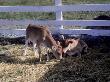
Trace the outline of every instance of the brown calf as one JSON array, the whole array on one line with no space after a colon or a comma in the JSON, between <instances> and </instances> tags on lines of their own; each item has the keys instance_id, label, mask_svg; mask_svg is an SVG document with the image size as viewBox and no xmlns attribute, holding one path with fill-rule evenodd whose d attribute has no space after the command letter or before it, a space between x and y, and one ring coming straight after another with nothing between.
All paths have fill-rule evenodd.
<instances>
[{"instance_id":1,"label":"brown calf","mask_svg":"<svg viewBox=\"0 0 110 82\"><path fill-rule=\"evenodd\" d=\"M27 46L28 48L28 43L31 42L33 43L34 53L35 51L35 56L38 56L36 53L36 47L38 47L39 58L40 62L41 60L41 55L42 57L41 52L41 45L43 45L51 49L54 55L57 59L62 59L62 51L61 53L62 49L61 46L57 44L55 40L53 38L49 30L46 26L41 26L33 25L29 24L26 30L26 40L25 44L26 48L25 50L25 54L26 56ZM49 60L49 56L47 54L47 60Z\"/></svg>"}]
</instances>

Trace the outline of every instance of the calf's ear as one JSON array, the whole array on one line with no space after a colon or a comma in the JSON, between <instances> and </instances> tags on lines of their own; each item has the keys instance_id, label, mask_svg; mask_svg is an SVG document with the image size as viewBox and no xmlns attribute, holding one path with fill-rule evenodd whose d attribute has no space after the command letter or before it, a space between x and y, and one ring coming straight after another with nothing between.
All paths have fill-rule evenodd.
<instances>
[{"instance_id":1,"label":"calf's ear","mask_svg":"<svg viewBox=\"0 0 110 82\"><path fill-rule=\"evenodd\" d=\"M75 40L79 41L81 39L79 38Z\"/></svg>"}]
</instances>

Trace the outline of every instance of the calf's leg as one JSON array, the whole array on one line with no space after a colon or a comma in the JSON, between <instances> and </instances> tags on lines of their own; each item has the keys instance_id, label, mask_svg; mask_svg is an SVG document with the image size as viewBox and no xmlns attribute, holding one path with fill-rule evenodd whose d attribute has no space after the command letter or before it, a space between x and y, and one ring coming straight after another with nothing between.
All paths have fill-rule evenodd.
<instances>
[{"instance_id":1,"label":"calf's leg","mask_svg":"<svg viewBox=\"0 0 110 82\"><path fill-rule=\"evenodd\" d=\"M24 54L25 57L27 53L28 44L28 40L26 40L25 43Z\"/></svg>"}]
</instances>

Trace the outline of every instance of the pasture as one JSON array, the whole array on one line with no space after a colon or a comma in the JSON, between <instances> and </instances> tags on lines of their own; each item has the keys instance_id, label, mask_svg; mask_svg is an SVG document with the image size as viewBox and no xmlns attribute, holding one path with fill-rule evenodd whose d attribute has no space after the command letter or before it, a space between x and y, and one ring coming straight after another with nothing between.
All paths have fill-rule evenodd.
<instances>
[{"instance_id":1,"label":"pasture","mask_svg":"<svg viewBox=\"0 0 110 82\"><path fill-rule=\"evenodd\" d=\"M0 82L109 82L110 80L110 50L109 46L110 46L109 42L105 42L95 46L90 46L87 54L83 54L81 58L77 57L67 57L60 61L58 61L54 58L52 58L49 62L45 62L46 60L44 55L42 63L38 63L38 61L34 55L32 48L29 48L28 54L25 56L23 56L23 54L24 44L12 43L8 42L8 40L5 41L4 38L2 41L0 38ZM0 19L18 19L16 20L25 19L37 19L42 20L51 19L55 19L55 14L50 12L49 13L27 12L28 13L22 12L23 13L9 12L11 13L0 12ZM0 0L0 5L52 5L54 4L53 0ZM110 16L110 12L66 12L68 13L64 13L64 19L92 19L97 16L99 15L103 15L104 14ZM90 3L110 3L110 1L108 0L63 0L63 4L71 4ZM0 26L0 28L26 28L26 26L16 25L17 26L7 25L5 26ZM42 53L45 54L45 48L42 48ZM77 28L75 27L64 27L67 28Z\"/></svg>"},{"instance_id":2,"label":"pasture","mask_svg":"<svg viewBox=\"0 0 110 82\"><path fill-rule=\"evenodd\" d=\"M0 12L0 19L8 19L12 20L14 19L18 20L25 19L29 19L36 20L34 19L41 20L54 20L55 18L55 13L51 12ZM79 12L63 12L63 16L65 20L84 20L82 19L87 20L85 19L90 20L91 20L96 17L100 15L106 15L110 16L110 12L109 11L107 12L97 12L99 11L91 12L87 12L81 11ZM1 0L0 3L1 6L9 6L7 5L13 6L17 5L20 6L18 5L22 6L20 5L31 6L41 6L50 5L54 5L54 0L30 0L26 1L28 0L18 0L20 1L14 0ZM94 0L96 1L92 0L62 0L62 3L65 4L90 4L90 3L93 4L109 4L110 2L109 0ZM18 25L13 26L9 25L5 25L7 26L0 26L0 28L26 28L26 26ZM64 28L84 28L82 27L68 26L64 26Z\"/></svg>"}]
</instances>

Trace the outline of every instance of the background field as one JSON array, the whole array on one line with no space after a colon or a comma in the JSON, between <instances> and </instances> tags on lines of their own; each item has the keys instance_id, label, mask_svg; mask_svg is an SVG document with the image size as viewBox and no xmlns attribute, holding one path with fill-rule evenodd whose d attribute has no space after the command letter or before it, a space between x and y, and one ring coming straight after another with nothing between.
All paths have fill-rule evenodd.
<instances>
[{"instance_id":1,"label":"background field","mask_svg":"<svg viewBox=\"0 0 110 82\"><path fill-rule=\"evenodd\" d=\"M52 20L56 19L55 18L55 13L51 12L46 13L44 12L16 12L18 13L14 12L6 13L5 12L1 12L0 15L0 19L14 19L18 20L25 19L32 19L45 20L49 20L47 19ZM72 20L77 19L75 20L81 19L79 20L85 19L90 20L100 15L106 15L110 16L110 12L63 12L63 15L64 19L68 20ZM54 0L0 0L0 5L9 5L13 6L18 5L33 5L37 6L42 5L54 5ZM102 4L106 3L106 4L110 3L110 1L108 0L62 0L63 4ZM5 28L27 28L24 26L5 26ZM1 26L0 28L4 28L4 26ZM66 27L66 28L70 28L70 27ZM75 28L73 27L71 27L71 28Z\"/></svg>"},{"instance_id":2,"label":"background field","mask_svg":"<svg viewBox=\"0 0 110 82\"><path fill-rule=\"evenodd\" d=\"M23 56L23 53L24 45L12 44L8 43L10 44L6 45L1 44L0 47L0 82L110 82L110 47L109 49L110 44L101 44L99 48L99 46L89 47L89 51L88 54L84 54L81 58L77 57L68 57L61 61L57 61L54 59L53 59L49 62L45 62L45 58L44 56L44 61L40 64L39 65L38 61L34 55L33 51L32 53L32 48L29 48L29 50L27 56ZM6 13L2 12L4 13L0 13L0 19L14 19L18 20L25 19L37 19L41 20L45 19L55 19L55 13L40 13L36 12L29 13L31 12L25 13ZM0 4L1 6L4 5L54 5L54 0L0 0ZM64 19L86 19L90 20L99 15L103 15L104 14L110 16L110 12L66 12L68 13L64 13ZM62 0L63 2L63 4L67 4L94 3L110 3L110 0ZM14 26L8 25L6 26L0 26L0 28L26 28L26 27L18 25ZM44 49L41 51L43 52L46 50Z\"/></svg>"},{"instance_id":3,"label":"background field","mask_svg":"<svg viewBox=\"0 0 110 82\"><path fill-rule=\"evenodd\" d=\"M0 0L0 5L54 5L54 0ZM95 3L93 4L97 3L101 3L99 4L104 3L108 3L106 4L110 3L110 1L108 0L62 0L63 4L86 4L84 3L89 4Z\"/></svg>"}]
</instances>

